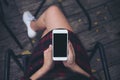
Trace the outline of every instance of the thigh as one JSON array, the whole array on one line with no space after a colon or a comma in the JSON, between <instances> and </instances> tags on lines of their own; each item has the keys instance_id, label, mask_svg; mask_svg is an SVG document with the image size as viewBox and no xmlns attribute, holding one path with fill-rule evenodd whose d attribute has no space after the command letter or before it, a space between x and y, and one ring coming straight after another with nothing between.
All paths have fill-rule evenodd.
<instances>
[{"instance_id":1,"label":"thigh","mask_svg":"<svg viewBox=\"0 0 120 80\"><path fill-rule=\"evenodd\" d=\"M43 14L43 18L44 22L43 20L44 23L43 23L46 28L45 31L44 31L42 36L44 36L46 34L50 31L57 28L64 28L69 30L72 31L72 29L69 23L64 15L61 11L57 6L52 6L48 8Z\"/></svg>"}]
</instances>

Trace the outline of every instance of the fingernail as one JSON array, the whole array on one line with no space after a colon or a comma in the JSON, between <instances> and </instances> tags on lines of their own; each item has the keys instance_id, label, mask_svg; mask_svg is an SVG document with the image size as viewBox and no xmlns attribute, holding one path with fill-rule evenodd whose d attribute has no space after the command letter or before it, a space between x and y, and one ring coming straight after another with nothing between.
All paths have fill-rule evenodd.
<instances>
[{"instance_id":1,"label":"fingernail","mask_svg":"<svg viewBox=\"0 0 120 80\"><path fill-rule=\"evenodd\" d=\"M53 46L51 45L50 43L49 47Z\"/></svg>"}]
</instances>

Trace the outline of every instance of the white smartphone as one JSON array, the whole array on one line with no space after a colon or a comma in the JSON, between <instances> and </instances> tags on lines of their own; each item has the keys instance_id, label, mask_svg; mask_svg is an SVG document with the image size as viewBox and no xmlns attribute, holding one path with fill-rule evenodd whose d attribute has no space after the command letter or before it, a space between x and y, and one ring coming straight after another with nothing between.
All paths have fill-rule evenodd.
<instances>
[{"instance_id":1,"label":"white smartphone","mask_svg":"<svg viewBox=\"0 0 120 80\"><path fill-rule=\"evenodd\" d=\"M68 48L68 31L65 29L56 29L52 31L52 39L53 51L52 49L53 55L53 60L56 61L63 61L67 60Z\"/></svg>"}]
</instances>

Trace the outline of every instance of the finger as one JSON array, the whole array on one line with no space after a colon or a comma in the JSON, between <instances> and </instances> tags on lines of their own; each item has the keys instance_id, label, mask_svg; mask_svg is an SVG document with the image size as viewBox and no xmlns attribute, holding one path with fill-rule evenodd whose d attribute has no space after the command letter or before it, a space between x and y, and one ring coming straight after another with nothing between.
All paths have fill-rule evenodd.
<instances>
[{"instance_id":1,"label":"finger","mask_svg":"<svg viewBox=\"0 0 120 80\"><path fill-rule=\"evenodd\" d=\"M69 50L72 52L70 53L74 53L74 49L72 44L69 40L68 46L69 44Z\"/></svg>"},{"instance_id":2,"label":"finger","mask_svg":"<svg viewBox=\"0 0 120 80\"><path fill-rule=\"evenodd\" d=\"M69 46L70 44L70 49L72 54L75 55L75 53L72 43L70 41Z\"/></svg>"},{"instance_id":3,"label":"finger","mask_svg":"<svg viewBox=\"0 0 120 80\"><path fill-rule=\"evenodd\" d=\"M68 43L68 59L71 53L70 47L70 43Z\"/></svg>"},{"instance_id":4,"label":"finger","mask_svg":"<svg viewBox=\"0 0 120 80\"><path fill-rule=\"evenodd\" d=\"M75 52L73 46L71 42L69 42L69 55L70 59L74 61L75 57Z\"/></svg>"},{"instance_id":5,"label":"finger","mask_svg":"<svg viewBox=\"0 0 120 80\"><path fill-rule=\"evenodd\" d=\"M49 51L52 51L52 45L50 43L49 47Z\"/></svg>"},{"instance_id":6,"label":"finger","mask_svg":"<svg viewBox=\"0 0 120 80\"><path fill-rule=\"evenodd\" d=\"M52 45L48 45L50 46L44 51L44 61L50 60L51 62L52 60Z\"/></svg>"},{"instance_id":7,"label":"finger","mask_svg":"<svg viewBox=\"0 0 120 80\"><path fill-rule=\"evenodd\" d=\"M52 45L50 44L48 48L44 51L45 53L51 51L52 49Z\"/></svg>"},{"instance_id":8,"label":"finger","mask_svg":"<svg viewBox=\"0 0 120 80\"><path fill-rule=\"evenodd\" d=\"M68 58L67 62L70 63L72 59L73 56L72 55L71 47L71 43L69 41L68 46Z\"/></svg>"},{"instance_id":9,"label":"finger","mask_svg":"<svg viewBox=\"0 0 120 80\"><path fill-rule=\"evenodd\" d=\"M71 42L69 42L68 46L69 44L68 48L69 52L69 55L70 57L73 53L73 48Z\"/></svg>"}]
</instances>

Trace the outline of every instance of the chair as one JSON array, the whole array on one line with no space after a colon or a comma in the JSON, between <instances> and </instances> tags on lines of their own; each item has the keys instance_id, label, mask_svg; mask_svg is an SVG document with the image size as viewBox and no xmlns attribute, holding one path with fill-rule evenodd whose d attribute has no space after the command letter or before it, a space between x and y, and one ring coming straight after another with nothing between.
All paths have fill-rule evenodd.
<instances>
[{"instance_id":1,"label":"chair","mask_svg":"<svg viewBox=\"0 0 120 80\"><path fill-rule=\"evenodd\" d=\"M9 80L10 70L10 59L13 59L20 69L25 73L26 69L27 63L29 59L30 54L22 55L16 55L12 49L8 49L6 52L5 56L4 71L4 80ZM89 58L90 60L90 62L97 50L98 51L99 51L100 56L102 63L103 70L105 75L105 79L107 80L111 80L108 68L107 61L104 48L103 44L99 42L96 42L95 47L94 45L93 49L87 51L91 53ZM91 30L91 20L89 15L83 6L80 2L81 1L77 0L76 1L85 14L88 20L89 25L88 30ZM4 26L6 27L8 31L11 35L15 41L19 46L22 50L23 47L22 46L15 36L12 32L7 25ZM42 0L42 2L38 8L34 15L36 17L42 7L46 1L47 0ZM5 3L8 7L9 3L6 1L8 0L5 0ZM7 24L5 22L3 19L3 24ZM22 61L22 62L19 60L20 58Z\"/></svg>"},{"instance_id":2,"label":"chair","mask_svg":"<svg viewBox=\"0 0 120 80\"><path fill-rule=\"evenodd\" d=\"M15 54L12 49L8 49L5 56L4 71L4 80L9 80L10 70L10 59L13 59L14 61L17 65L23 72L24 73L25 73L27 64L29 59L30 54L20 55L15 55ZM107 61L104 48L103 44L99 42L96 42L95 46L90 50L87 51L91 53L89 57L90 61L91 61L93 57L97 50L98 51L99 51L100 56L101 60L104 73L105 77L106 80L111 80L110 75L108 68ZM22 61L21 63L19 59L20 59L20 57Z\"/></svg>"}]
</instances>

